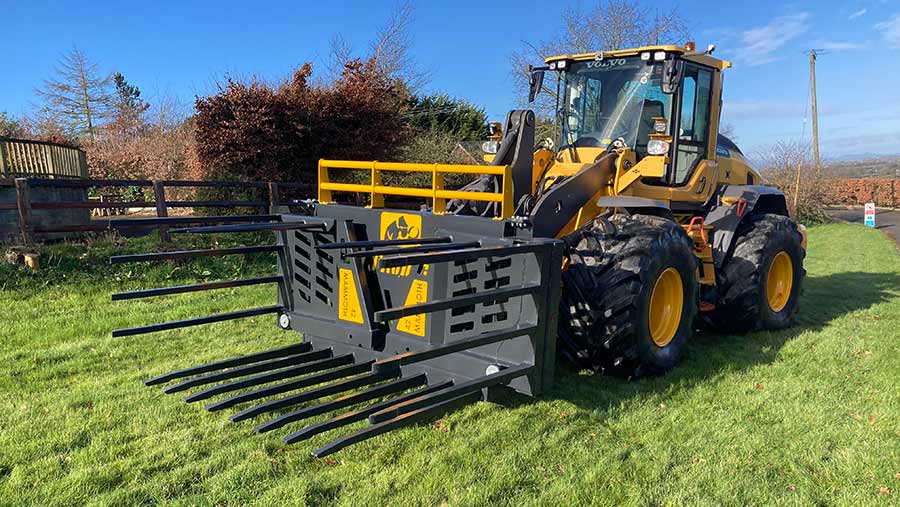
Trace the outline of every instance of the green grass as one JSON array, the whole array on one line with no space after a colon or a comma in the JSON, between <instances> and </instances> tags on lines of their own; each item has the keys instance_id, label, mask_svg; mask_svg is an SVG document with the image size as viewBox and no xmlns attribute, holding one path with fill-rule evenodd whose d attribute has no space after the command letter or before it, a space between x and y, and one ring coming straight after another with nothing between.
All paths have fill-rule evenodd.
<instances>
[{"instance_id":1,"label":"green grass","mask_svg":"<svg viewBox=\"0 0 900 507\"><path fill-rule=\"evenodd\" d=\"M101 260L113 250L150 248L151 241L100 242L88 252L77 246L55 246L43 257L45 268L38 276L0 267L0 505L70 505L470 505L898 505L900 495L900 254L883 235L859 226L830 225L811 228L805 287L798 326L785 332L730 336L701 333L690 343L684 363L665 377L629 382L559 369L556 389L538 399L510 396L497 403L479 403L436 420L384 435L319 461L308 453L336 436L332 433L288 447L279 441L289 428L263 435L251 435L249 423L231 424L221 413L211 414L140 384L142 379L180 367L277 346L291 340L267 317L129 338L111 339L110 329L271 303L275 297L271 288L246 288L143 302L109 303L109 293L123 289L268 272L274 261L209 260L197 265L110 267Z\"/></svg>"}]
</instances>

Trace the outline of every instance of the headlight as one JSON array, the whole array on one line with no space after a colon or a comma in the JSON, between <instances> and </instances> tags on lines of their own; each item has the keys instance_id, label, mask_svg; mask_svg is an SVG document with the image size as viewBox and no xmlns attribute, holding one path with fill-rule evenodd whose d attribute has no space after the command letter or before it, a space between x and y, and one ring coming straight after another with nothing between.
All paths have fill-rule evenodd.
<instances>
[{"instance_id":1,"label":"headlight","mask_svg":"<svg viewBox=\"0 0 900 507\"><path fill-rule=\"evenodd\" d=\"M492 154L496 154L498 150L499 144L497 141L486 141L481 146L484 153Z\"/></svg>"},{"instance_id":2,"label":"headlight","mask_svg":"<svg viewBox=\"0 0 900 507\"><path fill-rule=\"evenodd\" d=\"M653 139L648 142L647 149L648 155L663 155L668 153L669 149L669 143L665 141L657 139Z\"/></svg>"}]
</instances>

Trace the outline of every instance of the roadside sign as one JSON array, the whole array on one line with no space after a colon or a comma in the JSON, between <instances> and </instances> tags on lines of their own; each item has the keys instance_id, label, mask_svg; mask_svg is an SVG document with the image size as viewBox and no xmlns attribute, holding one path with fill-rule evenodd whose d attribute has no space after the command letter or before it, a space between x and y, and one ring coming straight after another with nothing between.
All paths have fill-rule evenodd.
<instances>
[{"instance_id":1,"label":"roadside sign","mask_svg":"<svg viewBox=\"0 0 900 507\"><path fill-rule=\"evenodd\" d=\"M871 227L875 227L875 203L866 203L864 210L864 222L866 226Z\"/></svg>"}]
</instances>

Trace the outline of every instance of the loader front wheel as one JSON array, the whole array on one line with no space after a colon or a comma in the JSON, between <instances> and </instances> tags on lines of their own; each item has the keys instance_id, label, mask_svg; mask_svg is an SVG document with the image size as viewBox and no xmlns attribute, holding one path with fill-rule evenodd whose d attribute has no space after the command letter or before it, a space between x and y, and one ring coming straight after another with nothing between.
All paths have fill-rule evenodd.
<instances>
[{"instance_id":1,"label":"loader front wheel","mask_svg":"<svg viewBox=\"0 0 900 507\"><path fill-rule=\"evenodd\" d=\"M794 321L798 308L801 283L805 273L803 266L805 252L801 245L801 235L795 223L788 217L771 214L761 214L748 217L748 221L738 231L733 254L717 272L717 284L718 300L709 320L716 329L729 332L745 332L755 330L770 330L788 328Z\"/></svg>"},{"instance_id":2,"label":"loader front wheel","mask_svg":"<svg viewBox=\"0 0 900 507\"><path fill-rule=\"evenodd\" d=\"M697 310L698 282L696 276L696 258L692 251L693 243L678 224L664 218L654 216L615 214L595 221L565 239L569 246L569 263L563 275L562 311L560 317L560 337L564 353L582 364L599 368L605 373L628 377L635 377L662 373L676 365L692 332L692 323Z\"/></svg>"}]
</instances>

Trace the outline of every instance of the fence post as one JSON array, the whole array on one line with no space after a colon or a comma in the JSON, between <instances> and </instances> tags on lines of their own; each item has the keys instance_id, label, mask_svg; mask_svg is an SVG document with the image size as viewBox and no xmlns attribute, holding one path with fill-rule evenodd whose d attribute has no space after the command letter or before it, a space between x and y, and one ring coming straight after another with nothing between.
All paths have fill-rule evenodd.
<instances>
[{"instance_id":1,"label":"fence post","mask_svg":"<svg viewBox=\"0 0 900 507\"><path fill-rule=\"evenodd\" d=\"M157 217L162 218L168 217L167 207L165 193L165 188L162 181L153 181L153 188L156 207ZM171 238L169 234L167 226L160 226L159 229L160 238L161 242L167 243L171 242Z\"/></svg>"},{"instance_id":2,"label":"fence post","mask_svg":"<svg viewBox=\"0 0 900 507\"><path fill-rule=\"evenodd\" d=\"M278 182L268 182L269 200L269 214L273 215L277 213L277 209L280 201Z\"/></svg>"},{"instance_id":3,"label":"fence post","mask_svg":"<svg viewBox=\"0 0 900 507\"><path fill-rule=\"evenodd\" d=\"M32 211L30 195L30 186L27 178L15 178L16 199L18 210L18 215L20 228L22 239L24 245L29 245L33 242L32 231Z\"/></svg>"},{"instance_id":4,"label":"fence post","mask_svg":"<svg viewBox=\"0 0 900 507\"><path fill-rule=\"evenodd\" d=\"M4 141L0 141L0 177L7 177L10 172L7 167L7 157L6 153L7 149L7 143Z\"/></svg>"}]
</instances>

